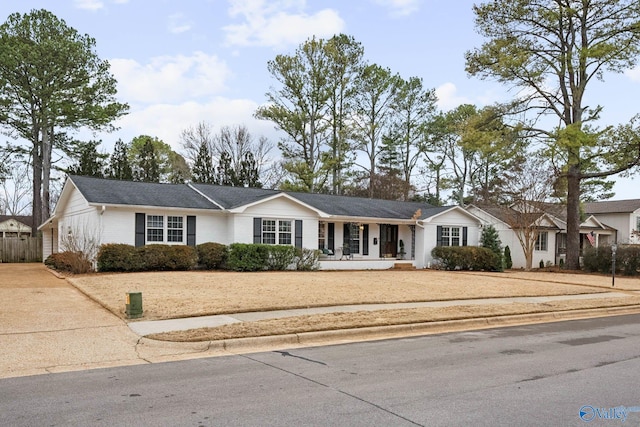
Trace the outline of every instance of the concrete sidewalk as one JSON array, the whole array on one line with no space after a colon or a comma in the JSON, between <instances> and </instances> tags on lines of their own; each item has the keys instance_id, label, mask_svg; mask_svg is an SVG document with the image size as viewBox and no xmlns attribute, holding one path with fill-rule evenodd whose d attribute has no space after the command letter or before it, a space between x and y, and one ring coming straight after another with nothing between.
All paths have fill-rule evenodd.
<instances>
[{"instance_id":1,"label":"concrete sidewalk","mask_svg":"<svg viewBox=\"0 0 640 427\"><path fill-rule=\"evenodd\" d=\"M628 297L629 293L615 292L556 296L528 297L498 298L472 299L441 301L406 303L372 304L333 306L259 312L250 312L222 315L217 315L153 321L133 321L128 324L132 331L141 336L159 333L220 326L236 323L319 314L400 309L406 309L428 307L447 307L469 305L500 305L514 303L543 303L553 301L594 299L605 298Z\"/></svg>"}]
</instances>

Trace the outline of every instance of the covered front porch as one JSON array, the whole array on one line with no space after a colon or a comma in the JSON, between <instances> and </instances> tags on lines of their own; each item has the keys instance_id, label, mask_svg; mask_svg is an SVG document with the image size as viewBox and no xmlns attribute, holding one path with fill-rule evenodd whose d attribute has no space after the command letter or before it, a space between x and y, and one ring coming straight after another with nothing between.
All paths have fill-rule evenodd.
<instances>
[{"instance_id":1,"label":"covered front porch","mask_svg":"<svg viewBox=\"0 0 640 427\"><path fill-rule=\"evenodd\" d=\"M369 258L339 259L320 258L320 270L378 270L401 269L406 270L415 268L415 261L411 260L400 260L388 258L383 258L373 259Z\"/></svg>"}]
</instances>

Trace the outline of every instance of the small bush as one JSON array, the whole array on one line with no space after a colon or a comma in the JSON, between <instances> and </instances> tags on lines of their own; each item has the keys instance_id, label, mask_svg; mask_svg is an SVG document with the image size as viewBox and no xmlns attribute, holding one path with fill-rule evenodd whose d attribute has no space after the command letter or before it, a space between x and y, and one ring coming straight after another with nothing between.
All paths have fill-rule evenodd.
<instances>
[{"instance_id":1,"label":"small bush","mask_svg":"<svg viewBox=\"0 0 640 427\"><path fill-rule=\"evenodd\" d=\"M611 274L612 262L612 251L610 246L603 246L596 248L591 247L585 249L583 255L583 269L589 272L597 272L605 274ZM640 262L640 245L618 245L616 256L616 273L628 276L635 276L639 274Z\"/></svg>"},{"instance_id":2,"label":"small bush","mask_svg":"<svg viewBox=\"0 0 640 427\"><path fill-rule=\"evenodd\" d=\"M510 269L513 267L513 263L509 246L505 246L504 251L504 261L505 267L506 269Z\"/></svg>"},{"instance_id":3,"label":"small bush","mask_svg":"<svg viewBox=\"0 0 640 427\"><path fill-rule=\"evenodd\" d=\"M224 267L228 254L228 247L222 244L213 242L208 242L196 246L198 257L198 264L209 270L220 269Z\"/></svg>"},{"instance_id":4,"label":"small bush","mask_svg":"<svg viewBox=\"0 0 640 427\"><path fill-rule=\"evenodd\" d=\"M539 268L541 269L545 267L545 264L543 260L540 260L539 264Z\"/></svg>"},{"instance_id":5,"label":"small bush","mask_svg":"<svg viewBox=\"0 0 640 427\"><path fill-rule=\"evenodd\" d=\"M296 256L295 260L296 264L296 270L301 271L314 271L319 269L319 259L321 251L303 248L296 248Z\"/></svg>"},{"instance_id":6,"label":"small bush","mask_svg":"<svg viewBox=\"0 0 640 427\"><path fill-rule=\"evenodd\" d=\"M137 248L144 270L149 271L165 271L188 270L194 268L197 263L197 253L193 247L182 245L174 245L154 244Z\"/></svg>"},{"instance_id":7,"label":"small bush","mask_svg":"<svg viewBox=\"0 0 640 427\"><path fill-rule=\"evenodd\" d=\"M234 271L262 271L267 269L269 253L269 245L259 244L250 244L234 243L229 246L229 249L227 261L227 268Z\"/></svg>"},{"instance_id":8,"label":"small bush","mask_svg":"<svg viewBox=\"0 0 640 427\"><path fill-rule=\"evenodd\" d=\"M72 252L68 251L66 252L54 253L47 257L44 263L48 267L57 271L73 273L74 274L84 274L93 271L92 264L82 252Z\"/></svg>"},{"instance_id":9,"label":"small bush","mask_svg":"<svg viewBox=\"0 0 640 427\"><path fill-rule=\"evenodd\" d=\"M99 272L126 272L139 271L143 269L140 257L134 246L125 244L104 244L99 247L97 258L97 267Z\"/></svg>"},{"instance_id":10,"label":"small bush","mask_svg":"<svg viewBox=\"0 0 640 427\"><path fill-rule=\"evenodd\" d=\"M501 271L502 267L502 260L499 256L489 249L482 247L463 246L461 247L448 247L440 246L433 249L431 253L434 259L440 263L444 269L448 270Z\"/></svg>"},{"instance_id":11,"label":"small bush","mask_svg":"<svg viewBox=\"0 0 640 427\"><path fill-rule=\"evenodd\" d=\"M296 259L296 248L292 246L282 245L268 245L267 269L274 271L281 271L289 269L294 263Z\"/></svg>"}]
</instances>

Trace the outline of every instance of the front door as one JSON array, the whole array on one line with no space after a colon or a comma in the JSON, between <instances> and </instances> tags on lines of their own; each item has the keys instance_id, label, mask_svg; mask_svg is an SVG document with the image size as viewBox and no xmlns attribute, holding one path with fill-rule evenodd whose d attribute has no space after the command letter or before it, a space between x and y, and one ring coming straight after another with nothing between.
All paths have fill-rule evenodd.
<instances>
[{"instance_id":1,"label":"front door","mask_svg":"<svg viewBox=\"0 0 640 427\"><path fill-rule=\"evenodd\" d=\"M398 225L382 224L380 226L380 258L394 258L397 256L398 234Z\"/></svg>"}]
</instances>

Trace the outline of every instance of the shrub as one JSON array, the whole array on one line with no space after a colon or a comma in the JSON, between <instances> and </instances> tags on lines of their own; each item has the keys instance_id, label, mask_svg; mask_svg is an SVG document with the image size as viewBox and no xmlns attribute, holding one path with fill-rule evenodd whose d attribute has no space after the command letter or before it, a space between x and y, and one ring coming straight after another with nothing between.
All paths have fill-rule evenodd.
<instances>
[{"instance_id":1,"label":"shrub","mask_svg":"<svg viewBox=\"0 0 640 427\"><path fill-rule=\"evenodd\" d=\"M195 249L189 246L181 245L174 245L154 244L137 248L142 264L144 270L149 271L164 271L187 270L195 267L197 260L197 255Z\"/></svg>"},{"instance_id":2,"label":"shrub","mask_svg":"<svg viewBox=\"0 0 640 427\"><path fill-rule=\"evenodd\" d=\"M227 261L227 268L234 271L261 271L267 269L267 262L269 255L269 245L259 244L250 244L234 243L229 246L229 249Z\"/></svg>"},{"instance_id":3,"label":"shrub","mask_svg":"<svg viewBox=\"0 0 640 427\"><path fill-rule=\"evenodd\" d=\"M461 246L463 247L448 247L440 246L433 249L431 253L434 258L447 270L471 270L478 271L482 270L491 271L501 271L501 258L491 250L483 247Z\"/></svg>"},{"instance_id":4,"label":"shrub","mask_svg":"<svg viewBox=\"0 0 640 427\"><path fill-rule=\"evenodd\" d=\"M602 246L598 248L586 248L583 254L583 267L586 271L593 272L597 272L605 274L611 274L612 260L612 252L610 246ZM638 270L640 267L640 245L618 245L616 256L616 273L629 276L633 276L638 275Z\"/></svg>"},{"instance_id":5,"label":"shrub","mask_svg":"<svg viewBox=\"0 0 640 427\"><path fill-rule=\"evenodd\" d=\"M296 248L296 256L295 260L296 266L296 270L303 271L314 271L319 269L319 263L320 251L304 248Z\"/></svg>"},{"instance_id":6,"label":"shrub","mask_svg":"<svg viewBox=\"0 0 640 427\"><path fill-rule=\"evenodd\" d=\"M87 273L93 270L91 261L87 259L86 255L80 252L75 252L67 251L65 252L55 253L48 256L44 263L48 267L60 272L69 272L75 274L82 274Z\"/></svg>"},{"instance_id":7,"label":"shrub","mask_svg":"<svg viewBox=\"0 0 640 427\"><path fill-rule=\"evenodd\" d=\"M513 263L509 246L505 246L504 251L504 264L506 269L510 269L513 267Z\"/></svg>"},{"instance_id":8,"label":"shrub","mask_svg":"<svg viewBox=\"0 0 640 427\"><path fill-rule=\"evenodd\" d=\"M480 239L481 246L491 250L500 259L499 270L502 271L503 269L503 259L501 246L501 242L497 231L493 225L490 225L483 228L482 233Z\"/></svg>"},{"instance_id":9,"label":"shrub","mask_svg":"<svg viewBox=\"0 0 640 427\"><path fill-rule=\"evenodd\" d=\"M97 258L97 265L98 271L103 272L117 271L124 272L138 271L142 270L142 266L140 257L134 246L125 244L104 244L99 247Z\"/></svg>"},{"instance_id":10,"label":"shrub","mask_svg":"<svg viewBox=\"0 0 640 427\"><path fill-rule=\"evenodd\" d=\"M539 268L541 269L545 267L545 264L543 260L541 259L539 263Z\"/></svg>"},{"instance_id":11,"label":"shrub","mask_svg":"<svg viewBox=\"0 0 640 427\"><path fill-rule=\"evenodd\" d=\"M292 246L282 245L268 245L267 270L280 271L289 269L293 265L296 260L296 248Z\"/></svg>"},{"instance_id":12,"label":"shrub","mask_svg":"<svg viewBox=\"0 0 640 427\"><path fill-rule=\"evenodd\" d=\"M213 242L208 242L196 246L199 264L206 269L210 270L223 268L228 255L228 247L222 244Z\"/></svg>"}]
</instances>

